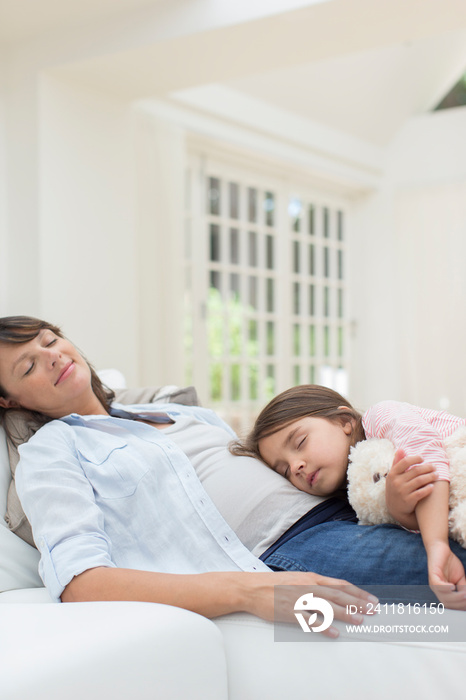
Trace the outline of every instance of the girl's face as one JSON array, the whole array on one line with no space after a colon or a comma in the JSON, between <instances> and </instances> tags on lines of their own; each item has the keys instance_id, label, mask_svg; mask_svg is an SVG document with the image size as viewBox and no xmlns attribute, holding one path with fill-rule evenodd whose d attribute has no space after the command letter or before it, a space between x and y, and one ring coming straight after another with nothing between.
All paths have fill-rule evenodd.
<instances>
[{"instance_id":1,"label":"girl's face","mask_svg":"<svg viewBox=\"0 0 466 700\"><path fill-rule=\"evenodd\" d=\"M92 391L90 367L74 346L67 340L58 336L49 329L43 329L33 340L19 344L0 343L0 384L9 398L0 398L0 405L6 408L19 407L41 412L52 418L59 418L74 412L83 414L90 413L106 413Z\"/></svg>"},{"instance_id":2,"label":"girl's face","mask_svg":"<svg viewBox=\"0 0 466 700\"><path fill-rule=\"evenodd\" d=\"M272 434L259 440L259 449L262 459L277 472L285 477L297 488L313 495L326 496L343 487L345 483L353 425L351 421L343 423L319 417L304 417L289 424Z\"/></svg>"}]
</instances>

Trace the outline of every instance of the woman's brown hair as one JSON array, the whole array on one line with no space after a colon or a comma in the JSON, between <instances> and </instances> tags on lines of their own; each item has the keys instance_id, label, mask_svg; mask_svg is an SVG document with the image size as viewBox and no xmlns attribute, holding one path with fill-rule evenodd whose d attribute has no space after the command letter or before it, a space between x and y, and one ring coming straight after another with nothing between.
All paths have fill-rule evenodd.
<instances>
[{"instance_id":1,"label":"woman's brown hair","mask_svg":"<svg viewBox=\"0 0 466 700\"><path fill-rule=\"evenodd\" d=\"M349 402L336 391L320 385L299 385L286 390L271 400L260 413L256 420L252 429L245 439L237 441L230 446L230 450L234 455L243 456L249 456L261 459L259 448L259 441L285 427L295 421L308 416L325 418L335 422L344 422L351 421L353 425L353 444L365 438L362 425L361 414L353 408Z\"/></svg>"},{"instance_id":2,"label":"woman's brown hair","mask_svg":"<svg viewBox=\"0 0 466 700\"><path fill-rule=\"evenodd\" d=\"M61 338L65 338L59 327L47 322L33 317L25 316L12 316L0 318L0 344L17 344L26 343L34 339L42 329L50 330ZM91 383L94 393L103 406L108 410L115 395L113 391L104 386L91 364L86 360L91 372ZM38 412L28 410L28 414L39 422L44 424L50 420L50 417ZM0 422L4 424L4 418L6 411L23 410L14 408L8 409L0 408ZM0 397L8 398L7 393L0 384Z\"/></svg>"}]
</instances>

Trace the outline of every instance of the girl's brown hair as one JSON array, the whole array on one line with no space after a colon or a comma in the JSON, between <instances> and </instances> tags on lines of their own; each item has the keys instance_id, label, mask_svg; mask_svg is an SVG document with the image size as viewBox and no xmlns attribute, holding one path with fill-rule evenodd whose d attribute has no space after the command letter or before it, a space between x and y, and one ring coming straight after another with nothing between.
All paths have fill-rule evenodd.
<instances>
[{"instance_id":1,"label":"girl's brown hair","mask_svg":"<svg viewBox=\"0 0 466 700\"><path fill-rule=\"evenodd\" d=\"M19 344L28 342L34 339L42 329L50 330L61 338L65 338L59 327L47 322L33 317L23 316L11 316L9 317L0 318L0 344ZM94 393L103 406L108 410L115 396L113 391L104 386L91 364L86 360L91 372L91 383ZM50 417L38 412L32 411L27 412L39 422L44 424L50 420ZM21 409L5 409L0 407L0 422L4 424L4 418L6 411L23 410ZM0 384L0 397L8 398L7 393Z\"/></svg>"},{"instance_id":2,"label":"girl's brown hair","mask_svg":"<svg viewBox=\"0 0 466 700\"><path fill-rule=\"evenodd\" d=\"M335 422L344 422L351 421L353 425L352 445L365 438L362 425L361 414L353 408L349 402L336 391L320 385L301 385L290 388L278 395L269 402L258 416L252 429L245 439L237 441L230 446L230 450L234 455L243 456L249 456L261 459L258 445L260 440L274 433L301 418L309 416L325 418Z\"/></svg>"}]
</instances>

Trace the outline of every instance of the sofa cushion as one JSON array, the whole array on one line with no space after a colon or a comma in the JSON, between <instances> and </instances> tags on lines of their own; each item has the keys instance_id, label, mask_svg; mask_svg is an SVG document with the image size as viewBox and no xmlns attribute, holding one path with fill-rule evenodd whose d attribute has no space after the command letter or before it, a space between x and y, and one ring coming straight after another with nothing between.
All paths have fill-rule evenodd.
<instances>
[{"instance_id":1,"label":"sofa cushion","mask_svg":"<svg viewBox=\"0 0 466 700\"><path fill-rule=\"evenodd\" d=\"M8 489L11 479L11 474L9 464L9 460L6 439L4 430L0 425L0 508L0 512L5 513L7 506L7 497ZM0 524L4 524L1 520L0 520Z\"/></svg>"},{"instance_id":2,"label":"sofa cushion","mask_svg":"<svg viewBox=\"0 0 466 700\"><path fill-rule=\"evenodd\" d=\"M7 412L5 416L5 425L8 435L7 442L11 479L8 490L5 520L8 526L13 532L30 545L35 546L30 525L23 511L16 491L14 477L17 464L19 460L18 447L29 439L38 429L43 424L27 411L13 410Z\"/></svg>"},{"instance_id":3,"label":"sofa cushion","mask_svg":"<svg viewBox=\"0 0 466 700\"><path fill-rule=\"evenodd\" d=\"M328 700L334 698L392 700L396 698L420 698L432 700L445 697L458 699L464 696L464 669L466 662L466 642L426 641L406 642L401 632L393 633L391 642L389 634L373 632L374 641L365 640L363 631L360 636L345 631L345 623L334 621L335 626L339 628L341 636L337 641L321 635L303 635L302 641L276 642L274 624L242 612L216 618L214 622L222 633L228 662L229 700L240 700L256 698L279 699L290 696L295 700ZM419 625L421 615L409 615L409 608L404 608L402 613L396 615L396 624L403 625ZM466 613L446 609L441 616L442 624L452 630L454 619ZM388 672L389 668L397 669L393 674ZM364 621L370 625L370 615ZM312 677L309 668L314 670Z\"/></svg>"},{"instance_id":4,"label":"sofa cushion","mask_svg":"<svg viewBox=\"0 0 466 700\"><path fill-rule=\"evenodd\" d=\"M100 700L106 698L121 700L132 697L138 700L181 700L228 700L227 664L221 634L212 621L194 613L172 606L151 603L119 602L75 603L71 605L36 605L18 603L1 606L2 634L0 638L1 678L1 697L10 700Z\"/></svg>"},{"instance_id":5,"label":"sofa cushion","mask_svg":"<svg viewBox=\"0 0 466 700\"><path fill-rule=\"evenodd\" d=\"M0 592L22 588L35 588L43 585L38 573L38 568L40 556L37 550L11 532L5 524L0 524Z\"/></svg>"},{"instance_id":6,"label":"sofa cushion","mask_svg":"<svg viewBox=\"0 0 466 700\"><path fill-rule=\"evenodd\" d=\"M33 588L42 585L38 572L39 554L37 550L14 535L8 528L4 520L0 519L0 592L21 588ZM6 441L4 430L0 426L0 505L4 511L6 507L8 487L11 479Z\"/></svg>"},{"instance_id":7,"label":"sofa cushion","mask_svg":"<svg viewBox=\"0 0 466 700\"><path fill-rule=\"evenodd\" d=\"M7 411L6 418L6 425L9 436L8 441L8 453L11 475L11 480L9 484L5 520L11 531L30 545L35 547L32 531L17 495L14 478L16 467L19 460L18 448L32 436L42 425L32 414L26 411ZM197 393L193 386L182 388L171 385L162 387L150 387L131 389L121 389L115 390L115 400L126 405L135 404L160 403L177 403L185 405L199 405Z\"/></svg>"}]
</instances>

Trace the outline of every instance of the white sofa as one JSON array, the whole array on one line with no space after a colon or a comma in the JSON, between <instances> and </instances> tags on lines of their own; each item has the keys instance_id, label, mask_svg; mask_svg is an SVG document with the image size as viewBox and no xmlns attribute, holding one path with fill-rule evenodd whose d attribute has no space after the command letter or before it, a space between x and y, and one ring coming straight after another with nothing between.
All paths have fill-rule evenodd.
<instances>
[{"instance_id":1,"label":"white sofa","mask_svg":"<svg viewBox=\"0 0 466 700\"><path fill-rule=\"evenodd\" d=\"M464 697L464 668L466 664L466 643L462 640L455 642L350 641L344 626L340 624L341 636L335 641L311 634L312 642L275 642L274 625L245 614L230 615L212 621L185 610L158 604L125 602L60 604L52 603L37 574L38 552L14 535L0 518L0 698L11 700L121 700L129 698L167 700L247 700L310 699L323 700L336 698L389 700L419 697L425 700L443 698L454 700ZM5 511L10 474L4 433L0 430L0 507ZM441 620L445 623L466 614L447 611Z\"/></svg>"}]
</instances>

